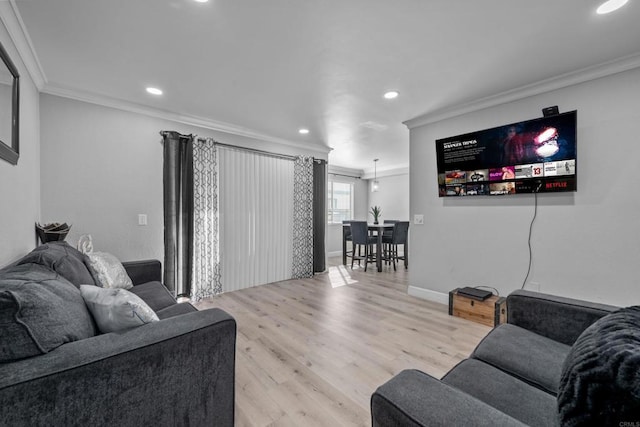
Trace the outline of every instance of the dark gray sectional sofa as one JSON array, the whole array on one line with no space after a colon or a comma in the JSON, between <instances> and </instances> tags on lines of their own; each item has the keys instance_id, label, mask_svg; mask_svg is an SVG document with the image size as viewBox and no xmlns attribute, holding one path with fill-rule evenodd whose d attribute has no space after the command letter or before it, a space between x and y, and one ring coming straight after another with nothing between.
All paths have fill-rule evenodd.
<instances>
[{"instance_id":1,"label":"dark gray sectional sofa","mask_svg":"<svg viewBox=\"0 0 640 427\"><path fill-rule=\"evenodd\" d=\"M492 330L468 358L457 365L440 380L416 370L403 371L376 390L371 399L372 426L376 427L389 426L579 426L636 425L640 423L640 307L630 307L626 309L527 291L516 291L507 297L508 322Z\"/></svg>"},{"instance_id":2,"label":"dark gray sectional sofa","mask_svg":"<svg viewBox=\"0 0 640 427\"><path fill-rule=\"evenodd\" d=\"M81 253L65 243L49 243L38 248L17 262L0 271L0 426L200 426L205 425L232 426L234 422L234 383L236 324L231 316L219 309L198 311L188 303L178 304L161 282L161 266L159 261L137 261L123 264L134 285L130 291L142 298L155 312L161 320L118 332L100 334L85 307L77 286L90 283L93 278Z\"/></svg>"}]
</instances>

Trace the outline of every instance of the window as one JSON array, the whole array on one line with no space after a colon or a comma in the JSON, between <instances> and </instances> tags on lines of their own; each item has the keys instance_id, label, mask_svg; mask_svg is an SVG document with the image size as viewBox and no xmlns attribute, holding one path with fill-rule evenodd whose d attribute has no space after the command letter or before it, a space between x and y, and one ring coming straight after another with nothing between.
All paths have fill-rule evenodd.
<instances>
[{"instance_id":1,"label":"window","mask_svg":"<svg viewBox=\"0 0 640 427\"><path fill-rule=\"evenodd\" d=\"M352 183L348 183L329 181L328 184L328 224L340 224L344 220L351 220L353 217L353 189L354 187Z\"/></svg>"}]
</instances>

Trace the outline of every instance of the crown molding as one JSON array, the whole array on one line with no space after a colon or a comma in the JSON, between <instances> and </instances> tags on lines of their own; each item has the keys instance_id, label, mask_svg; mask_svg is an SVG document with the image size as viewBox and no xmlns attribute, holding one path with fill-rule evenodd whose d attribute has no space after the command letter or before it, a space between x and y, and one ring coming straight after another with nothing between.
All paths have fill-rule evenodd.
<instances>
[{"instance_id":1,"label":"crown molding","mask_svg":"<svg viewBox=\"0 0 640 427\"><path fill-rule=\"evenodd\" d=\"M40 91L46 85L47 79L39 60L25 25L20 14L15 0L0 1L0 19L4 25L27 71L36 86Z\"/></svg>"},{"instance_id":2,"label":"crown molding","mask_svg":"<svg viewBox=\"0 0 640 427\"><path fill-rule=\"evenodd\" d=\"M492 107L560 89L622 72L640 67L640 53L618 58L618 59L557 76L534 83L469 102L445 108L421 115L403 122L406 126L410 129Z\"/></svg>"},{"instance_id":3,"label":"crown molding","mask_svg":"<svg viewBox=\"0 0 640 427\"><path fill-rule=\"evenodd\" d=\"M93 93L55 85L48 82L42 90L43 93L120 110L188 125L254 139L327 155L332 148L324 145L296 142L268 135L240 126L196 116L184 115L110 97Z\"/></svg>"},{"instance_id":4,"label":"crown molding","mask_svg":"<svg viewBox=\"0 0 640 427\"><path fill-rule=\"evenodd\" d=\"M403 167L398 167L380 170L377 170L375 177L378 178L394 176L405 175L409 174L409 166L401 166ZM362 179L374 179L374 173L373 169L367 171L362 175Z\"/></svg>"},{"instance_id":5,"label":"crown molding","mask_svg":"<svg viewBox=\"0 0 640 427\"><path fill-rule=\"evenodd\" d=\"M351 176L355 178L361 178L365 172L361 169L359 169L337 166L332 164L328 164L327 173L330 174L346 175Z\"/></svg>"}]
</instances>

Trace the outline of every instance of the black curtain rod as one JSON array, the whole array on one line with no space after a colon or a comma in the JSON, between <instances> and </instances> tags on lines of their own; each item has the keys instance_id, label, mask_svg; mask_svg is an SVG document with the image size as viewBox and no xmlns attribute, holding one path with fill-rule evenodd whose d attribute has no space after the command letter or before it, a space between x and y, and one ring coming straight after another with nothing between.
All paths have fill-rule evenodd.
<instances>
[{"instance_id":1,"label":"black curtain rod","mask_svg":"<svg viewBox=\"0 0 640 427\"><path fill-rule=\"evenodd\" d=\"M223 143L216 141L212 138L198 137L197 139L201 141L212 141L214 145L220 146L226 148L238 150L242 150L252 152L263 155L272 157L285 159L290 160L295 160L297 156L288 155L277 153L270 152L262 150L235 145ZM183 135L176 132L180 137L187 138L194 137L194 135ZM164 138L167 133L170 133L174 131L161 131L160 133ZM313 158L314 162L321 163L325 160Z\"/></svg>"},{"instance_id":2,"label":"black curtain rod","mask_svg":"<svg viewBox=\"0 0 640 427\"><path fill-rule=\"evenodd\" d=\"M290 160L295 160L296 156L287 155L278 153L274 153L262 150L251 148L222 143L212 140L214 145L237 150L247 151L267 156L285 159ZM200 140L206 140L206 138L197 138Z\"/></svg>"},{"instance_id":3,"label":"black curtain rod","mask_svg":"<svg viewBox=\"0 0 640 427\"><path fill-rule=\"evenodd\" d=\"M343 174L331 173L327 173L330 175L346 177L358 179L362 179L361 178L360 176L354 176Z\"/></svg>"},{"instance_id":4,"label":"black curtain rod","mask_svg":"<svg viewBox=\"0 0 640 427\"><path fill-rule=\"evenodd\" d=\"M277 153L270 152L262 150L240 146L229 144L223 143L213 140L214 145L216 145L227 148L252 152L263 155L268 156L285 159L291 160L295 160L299 156L288 155ZM316 163L320 163L325 162L325 160L312 157L313 161ZM207 139L205 138L198 138L201 139Z\"/></svg>"}]
</instances>

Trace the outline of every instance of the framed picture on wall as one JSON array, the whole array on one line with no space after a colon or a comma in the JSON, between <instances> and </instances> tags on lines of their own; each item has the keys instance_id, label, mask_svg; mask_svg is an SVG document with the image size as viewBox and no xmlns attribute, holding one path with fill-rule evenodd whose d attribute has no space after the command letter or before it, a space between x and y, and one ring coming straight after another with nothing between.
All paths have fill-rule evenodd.
<instances>
[{"instance_id":1,"label":"framed picture on wall","mask_svg":"<svg viewBox=\"0 0 640 427\"><path fill-rule=\"evenodd\" d=\"M0 157L13 165L17 164L19 156L19 75L17 69L4 48L0 43L0 57L2 60L0 63Z\"/></svg>"}]
</instances>

